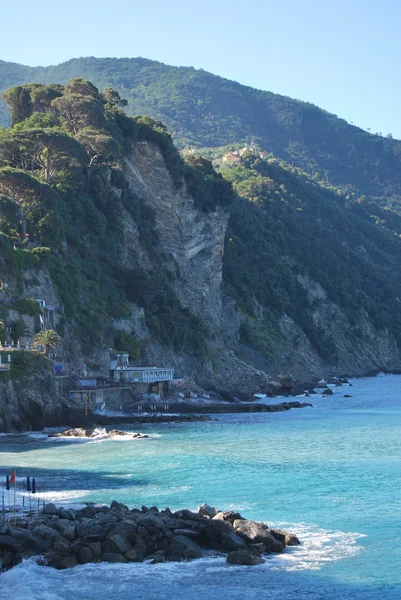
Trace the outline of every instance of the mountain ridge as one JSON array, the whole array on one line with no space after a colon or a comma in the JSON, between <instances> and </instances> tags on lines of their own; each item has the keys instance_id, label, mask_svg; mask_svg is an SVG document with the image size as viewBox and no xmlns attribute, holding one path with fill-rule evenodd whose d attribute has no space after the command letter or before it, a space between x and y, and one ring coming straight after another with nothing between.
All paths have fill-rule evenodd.
<instances>
[{"instance_id":1,"label":"mountain ridge","mask_svg":"<svg viewBox=\"0 0 401 600\"><path fill-rule=\"evenodd\" d=\"M37 79L44 83L63 83L70 78L83 77L92 81L98 87L113 87L128 100L127 112L132 115L145 114L162 121L167 127L179 148L191 146L197 148L222 146L236 142L253 140L288 163L298 166L312 175L318 172L329 181L345 190L375 198L382 204L400 210L401 186L401 141L386 138L366 132L331 113L312 104L267 91L256 89L192 67L176 67L143 58L103 58L88 57L74 59L48 67L31 67L0 61L0 90ZM0 105L0 123L7 124L5 104Z\"/></svg>"}]
</instances>

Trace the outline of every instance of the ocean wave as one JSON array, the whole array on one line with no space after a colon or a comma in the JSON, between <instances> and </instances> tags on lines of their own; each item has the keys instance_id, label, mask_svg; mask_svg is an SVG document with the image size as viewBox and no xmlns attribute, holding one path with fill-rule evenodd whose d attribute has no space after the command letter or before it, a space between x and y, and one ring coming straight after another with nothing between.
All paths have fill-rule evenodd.
<instances>
[{"instance_id":1,"label":"ocean wave","mask_svg":"<svg viewBox=\"0 0 401 600\"><path fill-rule=\"evenodd\" d=\"M307 569L318 570L326 563L353 557L361 551L362 547L356 541L366 535L354 532L346 532L335 530L326 530L314 525L303 523L293 524L285 522L280 522L274 526L295 532L301 541L301 546L287 547L285 553L269 557L269 566L278 569L284 569L288 571L294 571Z\"/></svg>"}]
</instances>

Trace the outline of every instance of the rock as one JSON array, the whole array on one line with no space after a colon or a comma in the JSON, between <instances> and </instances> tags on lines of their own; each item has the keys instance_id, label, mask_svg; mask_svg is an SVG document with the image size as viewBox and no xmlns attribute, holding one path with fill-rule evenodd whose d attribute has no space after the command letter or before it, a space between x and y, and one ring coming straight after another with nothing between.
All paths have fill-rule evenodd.
<instances>
[{"instance_id":1,"label":"rock","mask_svg":"<svg viewBox=\"0 0 401 600\"><path fill-rule=\"evenodd\" d=\"M262 543L258 543L256 544L249 544L249 548L252 554L254 554L257 556L258 556L262 555L265 551L265 545Z\"/></svg>"},{"instance_id":2,"label":"rock","mask_svg":"<svg viewBox=\"0 0 401 600\"><path fill-rule=\"evenodd\" d=\"M126 557L120 554L114 553L110 553L106 552L104 553L103 554L102 559L104 562L119 563L127 563L128 561Z\"/></svg>"},{"instance_id":3,"label":"rock","mask_svg":"<svg viewBox=\"0 0 401 600\"><path fill-rule=\"evenodd\" d=\"M140 535L137 535L136 537L136 541L134 547L134 548L137 552L143 554L141 555L146 555L147 553L147 545L144 540Z\"/></svg>"},{"instance_id":4,"label":"rock","mask_svg":"<svg viewBox=\"0 0 401 600\"><path fill-rule=\"evenodd\" d=\"M58 509L55 505L51 503L47 503L43 508L42 513L45 514L54 515L58 515Z\"/></svg>"},{"instance_id":5,"label":"rock","mask_svg":"<svg viewBox=\"0 0 401 600\"><path fill-rule=\"evenodd\" d=\"M21 544L27 549L32 550L39 552L46 551L50 545L50 541L45 540L42 538L35 535L29 530L21 528L8 527L6 530L6 534L14 539Z\"/></svg>"},{"instance_id":6,"label":"rock","mask_svg":"<svg viewBox=\"0 0 401 600\"><path fill-rule=\"evenodd\" d=\"M199 558L201 554L201 549L199 545L188 537L180 535L173 538L169 548L168 549L168 559L171 561L178 561L184 559L192 559Z\"/></svg>"},{"instance_id":7,"label":"rock","mask_svg":"<svg viewBox=\"0 0 401 600\"><path fill-rule=\"evenodd\" d=\"M13 537L5 535L0 535L0 550L4 550L8 552L14 553L23 552L25 549L23 545L15 539Z\"/></svg>"},{"instance_id":8,"label":"rock","mask_svg":"<svg viewBox=\"0 0 401 600\"><path fill-rule=\"evenodd\" d=\"M162 550L160 550L156 552L150 557L151 559L150 564L155 564L162 563L166 562L166 553Z\"/></svg>"},{"instance_id":9,"label":"rock","mask_svg":"<svg viewBox=\"0 0 401 600\"><path fill-rule=\"evenodd\" d=\"M233 531L233 527L229 522L224 520L224 518L223 513L219 513L214 518L210 520L210 526L220 533Z\"/></svg>"},{"instance_id":10,"label":"rock","mask_svg":"<svg viewBox=\"0 0 401 600\"><path fill-rule=\"evenodd\" d=\"M112 429L114 430L109 431L107 435L110 438L118 436L131 436L128 433L121 430L116 429Z\"/></svg>"},{"instance_id":11,"label":"rock","mask_svg":"<svg viewBox=\"0 0 401 600\"><path fill-rule=\"evenodd\" d=\"M131 550L131 546L127 540L120 534L115 534L107 539L106 543L108 551L112 553L117 553L122 554L130 550Z\"/></svg>"},{"instance_id":12,"label":"rock","mask_svg":"<svg viewBox=\"0 0 401 600\"><path fill-rule=\"evenodd\" d=\"M264 559L251 553L251 552L243 550L234 551L229 553L226 560L227 563L237 565L257 565L262 564L266 561Z\"/></svg>"},{"instance_id":13,"label":"rock","mask_svg":"<svg viewBox=\"0 0 401 600\"><path fill-rule=\"evenodd\" d=\"M173 531L174 535L183 535L190 538L195 540L198 541L201 536L201 532L190 529L174 529Z\"/></svg>"},{"instance_id":14,"label":"rock","mask_svg":"<svg viewBox=\"0 0 401 600\"><path fill-rule=\"evenodd\" d=\"M197 510L199 514L200 514L211 519L218 514L219 511L215 508L207 504L201 504L203 505L199 506Z\"/></svg>"},{"instance_id":15,"label":"rock","mask_svg":"<svg viewBox=\"0 0 401 600\"><path fill-rule=\"evenodd\" d=\"M138 552L134 549L131 549L124 553L124 555L128 562L139 562Z\"/></svg>"},{"instance_id":16,"label":"rock","mask_svg":"<svg viewBox=\"0 0 401 600\"><path fill-rule=\"evenodd\" d=\"M76 558L74 555L68 556L62 556L56 553L50 553L47 557L47 564L57 569L61 570L75 567L78 563Z\"/></svg>"},{"instance_id":17,"label":"rock","mask_svg":"<svg viewBox=\"0 0 401 600\"><path fill-rule=\"evenodd\" d=\"M102 527L97 523L93 520L87 519L76 525L75 530L76 528L76 536L79 538L90 536L102 536Z\"/></svg>"},{"instance_id":18,"label":"rock","mask_svg":"<svg viewBox=\"0 0 401 600\"><path fill-rule=\"evenodd\" d=\"M310 389L306 391L308 392L307 393L310 395L316 395L317 393L314 389Z\"/></svg>"},{"instance_id":19,"label":"rock","mask_svg":"<svg viewBox=\"0 0 401 600\"><path fill-rule=\"evenodd\" d=\"M138 526L147 527L145 528L153 527L157 529L164 529L165 525L162 519L154 514L153 514L149 512L137 518L136 522Z\"/></svg>"},{"instance_id":20,"label":"rock","mask_svg":"<svg viewBox=\"0 0 401 600\"><path fill-rule=\"evenodd\" d=\"M346 394L342 397L346 398L350 398L353 396Z\"/></svg>"},{"instance_id":21,"label":"rock","mask_svg":"<svg viewBox=\"0 0 401 600\"><path fill-rule=\"evenodd\" d=\"M229 552L242 549L247 550L248 547L244 539L234 533L231 532L227 533L221 533L221 549L225 552Z\"/></svg>"},{"instance_id":22,"label":"rock","mask_svg":"<svg viewBox=\"0 0 401 600\"><path fill-rule=\"evenodd\" d=\"M265 541L269 540L270 536L269 532L263 524L252 521L246 520L236 520L233 525L234 527L234 532L238 535L242 537L247 541L251 543L257 543L261 542L265 543Z\"/></svg>"},{"instance_id":23,"label":"rock","mask_svg":"<svg viewBox=\"0 0 401 600\"><path fill-rule=\"evenodd\" d=\"M43 524L40 524L33 529L33 533L38 536L42 538L51 542L54 538L60 535L60 533L56 530Z\"/></svg>"},{"instance_id":24,"label":"rock","mask_svg":"<svg viewBox=\"0 0 401 600\"><path fill-rule=\"evenodd\" d=\"M293 546L301 544L298 538L295 534L294 534L283 531L279 529L270 529L270 532L272 536L283 544L287 546Z\"/></svg>"},{"instance_id":25,"label":"rock","mask_svg":"<svg viewBox=\"0 0 401 600\"><path fill-rule=\"evenodd\" d=\"M329 388L324 389L321 393L323 395L333 395L333 391Z\"/></svg>"},{"instance_id":26,"label":"rock","mask_svg":"<svg viewBox=\"0 0 401 600\"><path fill-rule=\"evenodd\" d=\"M6 568L12 565L12 564L14 560L14 553L11 551L7 551L5 552L4 552L2 557L3 563L3 567Z\"/></svg>"},{"instance_id":27,"label":"rock","mask_svg":"<svg viewBox=\"0 0 401 600\"><path fill-rule=\"evenodd\" d=\"M85 564L90 562L94 559L94 554L91 548L90 548L86 546L79 551L78 556L79 561L81 564Z\"/></svg>"},{"instance_id":28,"label":"rock","mask_svg":"<svg viewBox=\"0 0 401 600\"><path fill-rule=\"evenodd\" d=\"M67 555L72 554L72 549L71 545L67 540L60 536L61 537L55 538L55 539L52 546L52 550L62 555Z\"/></svg>"},{"instance_id":29,"label":"rock","mask_svg":"<svg viewBox=\"0 0 401 600\"><path fill-rule=\"evenodd\" d=\"M110 506L110 510L114 511L115 512L129 512L129 508L125 505L116 501L117 500L113 500Z\"/></svg>"}]
</instances>

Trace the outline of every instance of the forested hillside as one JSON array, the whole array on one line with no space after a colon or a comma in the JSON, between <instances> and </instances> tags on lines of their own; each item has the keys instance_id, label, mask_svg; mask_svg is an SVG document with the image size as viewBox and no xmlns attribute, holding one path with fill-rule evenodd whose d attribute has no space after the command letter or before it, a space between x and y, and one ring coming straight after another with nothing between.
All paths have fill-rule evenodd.
<instances>
[{"instance_id":1,"label":"forested hillside","mask_svg":"<svg viewBox=\"0 0 401 600\"><path fill-rule=\"evenodd\" d=\"M322 301L341 308L351 322L346 334L351 344L362 343L363 334L357 316L361 311L366 313L376 329L391 331L401 348L401 321L400 310L401 288L401 217L362 198L352 200L324 182L284 163L271 155L261 159L255 150L243 153L240 161L231 166L221 163L221 171L226 179L232 182L238 196L231 208L224 260L224 284L226 293L236 299L237 303L250 318L248 325L259 320L261 307L268 328L273 331L283 313L289 315L308 337L321 356L335 365L339 358L334 335L329 331L327 322L320 322L316 315ZM245 325L242 331L243 341L267 353L272 342L258 330ZM322 292L312 299L311 292L317 283ZM212 154L216 156L220 151L214 150Z\"/></svg>"},{"instance_id":2,"label":"forested hillside","mask_svg":"<svg viewBox=\"0 0 401 600\"><path fill-rule=\"evenodd\" d=\"M45 270L49 272L64 307L64 316L59 330L63 334L63 324L75 324L78 340L88 352L105 343L129 351L133 358L140 354L137 340L128 334L122 337L111 326L111 320L130 316L130 304L135 302L145 310L148 326L155 339L176 351L199 355L204 352L206 328L195 315L180 305L173 286L173 274L165 268L167 257L156 231L154 210L131 190L120 166L137 142L155 144L162 153L164 162L177 189L186 185L192 190L198 210L210 210L218 204L227 205L233 200L231 186L204 161L183 161L163 125L146 117L128 118L120 107L126 104L113 89L107 88L101 94L91 82L76 78L63 86L34 84L9 89L4 94L11 111L13 126L0 132L0 231L1 279L12 282L16 295L23 293L24 274L29 271ZM148 255L146 271L132 248L129 263L123 261L126 222L131 220L139 236L139 248ZM15 299L3 294L0 300L10 309L15 303ZM0 324L0 341L6 340L4 324Z\"/></svg>"},{"instance_id":3,"label":"forested hillside","mask_svg":"<svg viewBox=\"0 0 401 600\"><path fill-rule=\"evenodd\" d=\"M272 153L312 175L319 173L321 177L344 189L351 187L358 193L377 198L381 204L400 210L401 184L401 142L366 132L311 104L295 100L265 91L253 89L194 68L174 67L141 58L131 59L95 58L91 57L71 60L57 66L32 68L0 61L0 90L31 81L64 83L75 76L87 78L100 88L113 87L128 101L127 112L132 115L145 114L161 120L167 127L179 147L205 147L220 146L234 142L253 140ZM9 124L6 108L3 104L0 108L0 123Z\"/></svg>"}]
</instances>

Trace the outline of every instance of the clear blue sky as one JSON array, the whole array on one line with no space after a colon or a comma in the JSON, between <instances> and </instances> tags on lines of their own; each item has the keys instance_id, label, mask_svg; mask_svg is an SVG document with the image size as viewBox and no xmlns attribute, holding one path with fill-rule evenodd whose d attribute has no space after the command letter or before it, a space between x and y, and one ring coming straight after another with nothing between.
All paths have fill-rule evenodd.
<instances>
[{"instance_id":1,"label":"clear blue sky","mask_svg":"<svg viewBox=\"0 0 401 600\"><path fill-rule=\"evenodd\" d=\"M1 59L33 66L56 64L74 57L86 56L109 57L145 57L173 65L194 66L251 86L311 102L361 127L401 138L401 0L200 0L196 2L189 0L117 0L70 0L62 2L55 0L17 0L2 7Z\"/></svg>"}]
</instances>

